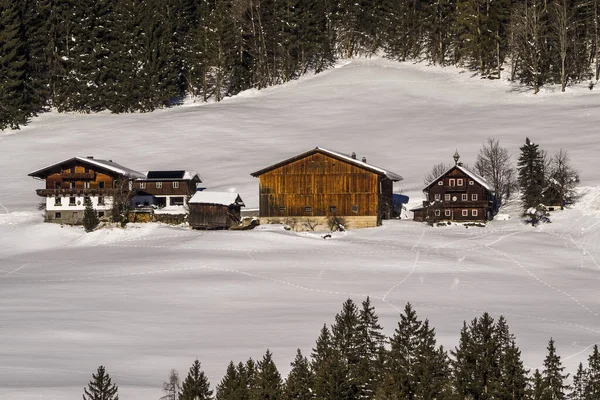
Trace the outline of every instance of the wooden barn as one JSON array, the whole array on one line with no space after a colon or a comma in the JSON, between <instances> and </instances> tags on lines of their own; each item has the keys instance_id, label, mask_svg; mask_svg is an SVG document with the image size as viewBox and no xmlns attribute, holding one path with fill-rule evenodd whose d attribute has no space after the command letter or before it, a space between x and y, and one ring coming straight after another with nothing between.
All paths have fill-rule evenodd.
<instances>
[{"instance_id":1,"label":"wooden barn","mask_svg":"<svg viewBox=\"0 0 600 400\"><path fill-rule=\"evenodd\" d=\"M233 226L237 226L241 221L241 207L245 206L238 193L222 192L199 191L188 201L189 213L188 222L190 226L195 229L228 229Z\"/></svg>"},{"instance_id":2,"label":"wooden barn","mask_svg":"<svg viewBox=\"0 0 600 400\"><path fill-rule=\"evenodd\" d=\"M449 221L471 222L492 220L496 209L496 203L492 186L482 177L466 168L458 161L460 157L456 151L454 157L455 165L427 185L423 190L426 197L422 206L411 210L415 221L424 221L428 222Z\"/></svg>"},{"instance_id":3,"label":"wooden barn","mask_svg":"<svg viewBox=\"0 0 600 400\"><path fill-rule=\"evenodd\" d=\"M311 150L252 173L252 176L259 178L259 215L262 222L280 222L287 223L293 219L295 229L314 229L315 224L320 225L317 229L322 231L327 225L327 219L333 216L344 218L347 228L373 227L381 224L381 220L393 218L393 184L403 179L400 175L368 163L366 159L358 160L355 154L349 155L317 147Z\"/></svg>"}]
</instances>

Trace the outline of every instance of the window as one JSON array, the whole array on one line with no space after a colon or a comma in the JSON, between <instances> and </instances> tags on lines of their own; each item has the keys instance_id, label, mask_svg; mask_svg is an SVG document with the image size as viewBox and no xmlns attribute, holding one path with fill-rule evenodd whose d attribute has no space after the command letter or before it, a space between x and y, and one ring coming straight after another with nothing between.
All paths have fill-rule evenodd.
<instances>
[{"instance_id":1,"label":"window","mask_svg":"<svg viewBox=\"0 0 600 400\"><path fill-rule=\"evenodd\" d=\"M471 199L472 197L472 201L477 201L478 199L478 195L476 194L472 194Z\"/></svg>"},{"instance_id":2,"label":"window","mask_svg":"<svg viewBox=\"0 0 600 400\"><path fill-rule=\"evenodd\" d=\"M84 204L87 204L88 201L91 202L91 198L89 196L85 196L84 199Z\"/></svg>"},{"instance_id":3,"label":"window","mask_svg":"<svg viewBox=\"0 0 600 400\"><path fill-rule=\"evenodd\" d=\"M146 187L146 183L144 182L140 182L140 189L145 189Z\"/></svg>"},{"instance_id":4,"label":"window","mask_svg":"<svg viewBox=\"0 0 600 400\"><path fill-rule=\"evenodd\" d=\"M463 186L464 182L463 183L463 179L457 179L457 186Z\"/></svg>"},{"instance_id":5,"label":"window","mask_svg":"<svg viewBox=\"0 0 600 400\"><path fill-rule=\"evenodd\" d=\"M467 215L468 217L468 210L462 210L462 216L466 217Z\"/></svg>"},{"instance_id":6,"label":"window","mask_svg":"<svg viewBox=\"0 0 600 400\"><path fill-rule=\"evenodd\" d=\"M90 183L89 181L85 181L83 184L84 189L89 189L90 187Z\"/></svg>"},{"instance_id":7,"label":"window","mask_svg":"<svg viewBox=\"0 0 600 400\"><path fill-rule=\"evenodd\" d=\"M100 181L99 183L98 181L98 188L100 189L104 189L105 187L105 183L104 181Z\"/></svg>"},{"instance_id":8,"label":"window","mask_svg":"<svg viewBox=\"0 0 600 400\"><path fill-rule=\"evenodd\" d=\"M436 194L435 193L434 198L436 201L440 201L441 200L441 196L440 194Z\"/></svg>"},{"instance_id":9,"label":"window","mask_svg":"<svg viewBox=\"0 0 600 400\"><path fill-rule=\"evenodd\" d=\"M173 206L183 206L184 204L184 198L182 197L171 197L170 200L170 205Z\"/></svg>"},{"instance_id":10,"label":"window","mask_svg":"<svg viewBox=\"0 0 600 400\"><path fill-rule=\"evenodd\" d=\"M446 201L450 201L451 199L451 195L449 194L445 194L444 196L444 200Z\"/></svg>"},{"instance_id":11,"label":"window","mask_svg":"<svg viewBox=\"0 0 600 400\"><path fill-rule=\"evenodd\" d=\"M284 206L280 206L279 209L280 213L284 213L286 211L286 207Z\"/></svg>"},{"instance_id":12,"label":"window","mask_svg":"<svg viewBox=\"0 0 600 400\"><path fill-rule=\"evenodd\" d=\"M357 205L353 205L352 208L352 212L354 213L358 213L359 211L359 206Z\"/></svg>"},{"instance_id":13,"label":"window","mask_svg":"<svg viewBox=\"0 0 600 400\"><path fill-rule=\"evenodd\" d=\"M438 217L441 215L441 211L439 210L435 210L435 216L439 216Z\"/></svg>"},{"instance_id":14,"label":"window","mask_svg":"<svg viewBox=\"0 0 600 400\"><path fill-rule=\"evenodd\" d=\"M445 216L447 216L447 217L451 216L451 210L447 209L445 211Z\"/></svg>"},{"instance_id":15,"label":"window","mask_svg":"<svg viewBox=\"0 0 600 400\"><path fill-rule=\"evenodd\" d=\"M463 201L468 201L468 195L466 194L462 194L461 199Z\"/></svg>"},{"instance_id":16,"label":"window","mask_svg":"<svg viewBox=\"0 0 600 400\"><path fill-rule=\"evenodd\" d=\"M105 214L103 211L99 211L101 212L98 212L98 216L99 218L103 218Z\"/></svg>"},{"instance_id":17,"label":"window","mask_svg":"<svg viewBox=\"0 0 600 400\"><path fill-rule=\"evenodd\" d=\"M443 185L443 180L439 180L441 181L438 181L438 185Z\"/></svg>"},{"instance_id":18,"label":"window","mask_svg":"<svg viewBox=\"0 0 600 400\"><path fill-rule=\"evenodd\" d=\"M304 209L304 212L307 213L312 213L312 207L308 206L307 205Z\"/></svg>"},{"instance_id":19,"label":"window","mask_svg":"<svg viewBox=\"0 0 600 400\"><path fill-rule=\"evenodd\" d=\"M89 168L85 167L87 168L84 168L84 172L87 173L91 172L90 171Z\"/></svg>"},{"instance_id":20,"label":"window","mask_svg":"<svg viewBox=\"0 0 600 400\"><path fill-rule=\"evenodd\" d=\"M173 187L174 189L179 188L179 182L173 182Z\"/></svg>"},{"instance_id":21,"label":"window","mask_svg":"<svg viewBox=\"0 0 600 400\"><path fill-rule=\"evenodd\" d=\"M474 185L474 181L470 180L469 183L469 185Z\"/></svg>"},{"instance_id":22,"label":"window","mask_svg":"<svg viewBox=\"0 0 600 400\"><path fill-rule=\"evenodd\" d=\"M478 216L478 210L472 210L472 216Z\"/></svg>"},{"instance_id":23,"label":"window","mask_svg":"<svg viewBox=\"0 0 600 400\"><path fill-rule=\"evenodd\" d=\"M105 205L105 201L103 196L98 196L98 205Z\"/></svg>"},{"instance_id":24,"label":"window","mask_svg":"<svg viewBox=\"0 0 600 400\"><path fill-rule=\"evenodd\" d=\"M449 186L455 186L455 179L449 179Z\"/></svg>"},{"instance_id":25,"label":"window","mask_svg":"<svg viewBox=\"0 0 600 400\"><path fill-rule=\"evenodd\" d=\"M69 197L69 206L75 206L76 204L76 198L74 197Z\"/></svg>"},{"instance_id":26,"label":"window","mask_svg":"<svg viewBox=\"0 0 600 400\"><path fill-rule=\"evenodd\" d=\"M70 173L75 173L75 167L71 167L70 169Z\"/></svg>"},{"instance_id":27,"label":"window","mask_svg":"<svg viewBox=\"0 0 600 400\"><path fill-rule=\"evenodd\" d=\"M57 219L61 219L61 212L55 212L55 218Z\"/></svg>"},{"instance_id":28,"label":"window","mask_svg":"<svg viewBox=\"0 0 600 400\"><path fill-rule=\"evenodd\" d=\"M157 189L161 189L162 187L162 182L156 182L156 187Z\"/></svg>"},{"instance_id":29,"label":"window","mask_svg":"<svg viewBox=\"0 0 600 400\"><path fill-rule=\"evenodd\" d=\"M75 182L70 182L70 189L75 189L76 187L76 186Z\"/></svg>"},{"instance_id":30,"label":"window","mask_svg":"<svg viewBox=\"0 0 600 400\"><path fill-rule=\"evenodd\" d=\"M61 197L55 197L54 205L56 206L60 206L62 204L62 200Z\"/></svg>"},{"instance_id":31,"label":"window","mask_svg":"<svg viewBox=\"0 0 600 400\"><path fill-rule=\"evenodd\" d=\"M335 214L337 211L337 207L335 206L330 206L329 209L330 212Z\"/></svg>"},{"instance_id":32,"label":"window","mask_svg":"<svg viewBox=\"0 0 600 400\"><path fill-rule=\"evenodd\" d=\"M56 182L55 185L55 189L61 189L61 184L60 182Z\"/></svg>"}]
</instances>

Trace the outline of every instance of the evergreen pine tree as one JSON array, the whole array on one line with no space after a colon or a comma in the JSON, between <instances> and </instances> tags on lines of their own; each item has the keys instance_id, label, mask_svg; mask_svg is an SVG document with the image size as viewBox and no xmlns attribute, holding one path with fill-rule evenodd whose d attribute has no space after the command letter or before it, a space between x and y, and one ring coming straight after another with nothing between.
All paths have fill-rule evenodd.
<instances>
[{"instance_id":1,"label":"evergreen pine tree","mask_svg":"<svg viewBox=\"0 0 600 400\"><path fill-rule=\"evenodd\" d=\"M232 360L228 366L225 375L217 386L216 389L216 400L250 400L250 395L247 383L247 373L243 363L239 363L237 367Z\"/></svg>"},{"instance_id":2,"label":"evergreen pine tree","mask_svg":"<svg viewBox=\"0 0 600 400\"><path fill-rule=\"evenodd\" d=\"M567 397L568 385L565 384L565 380L567 379L569 374L563 374L565 367L563 367L560 357L556 354L556 350L553 338L551 338L547 347L548 353L544 361L544 369L542 373L542 379L543 387L541 400L565 400Z\"/></svg>"},{"instance_id":3,"label":"evergreen pine tree","mask_svg":"<svg viewBox=\"0 0 600 400\"><path fill-rule=\"evenodd\" d=\"M587 371L583 368L583 364L579 362L578 368L573 378L573 382L572 389L569 396L569 400L587 400L586 393L586 389L588 381L587 376Z\"/></svg>"},{"instance_id":4,"label":"evergreen pine tree","mask_svg":"<svg viewBox=\"0 0 600 400\"><path fill-rule=\"evenodd\" d=\"M307 358L303 356L300 349L298 349L295 359L291 364L291 369L286 380L282 398L285 400L310 400L315 398L314 390L315 378Z\"/></svg>"},{"instance_id":5,"label":"evergreen pine tree","mask_svg":"<svg viewBox=\"0 0 600 400\"><path fill-rule=\"evenodd\" d=\"M86 197L84 203L85 206L83 218L83 225L86 232L91 232L98 226L99 222L98 215L96 211L93 207L92 203L89 197Z\"/></svg>"},{"instance_id":6,"label":"evergreen pine tree","mask_svg":"<svg viewBox=\"0 0 600 400\"><path fill-rule=\"evenodd\" d=\"M600 398L600 353L598 347L598 345L594 345L592 354L588 357L588 367L586 370L587 374L587 381L585 387L585 396L586 400L588 400Z\"/></svg>"},{"instance_id":7,"label":"evergreen pine tree","mask_svg":"<svg viewBox=\"0 0 600 400\"><path fill-rule=\"evenodd\" d=\"M252 387L250 399L255 400L275 400L280 398L282 394L282 388L283 384L282 379L272 358L272 354L268 349L262 359L263 360L258 361L255 376Z\"/></svg>"},{"instance_id":8,"label":"evergreen pine tree","mask_svg":"<svg viewBox=\"0 0 600 400\"><path fill-rule=\"evenodd\" d=\"M318 399L342 400L347 398L349 390L347 380L347 369L343 363L339 352L334 346L333 339L329 330L326 325L324 325L316 342L316 346L313 350L311 356L311 367L315 375L314 395Z\"/></svg>"},{"instance_id":9,"label":"evergreen pine tree","mask_svg":"<svg viewBox=\"0 0 600 400\"><path fill-rule=\"evenodd\" d=\"M96 374L92 374L92 379L89 383L87 388L84 388L83 400L118 400L118 387L114 384L111 381L110 375L105 370L105 366L99 366Z\"/></svg>"},{"instance_id":10,"label":"evergreen pine tree","mask_svg":"<svg viewBox=\"0 0 600 400\"><path fill-rule=\"evenodd\" d=\"M210 388L210 384L205 374L201 369L201 365L199 361L195 360L187 376L183 382L181 387L181 391L179 394L179 400L213 400L213 392Z\"/></svg>"},{"instance_id":11,"label":"evergreen pine tree","mask_svg":"<svg viewBox=\"0 0 600 400\"><path fill-rule=\"evenodd\" d=\"M21 125L26 123L29 117L27 101L25 94L25 76L26 72L25 43L23 36L23 20L19 3L8 0L0 0L0 130L8 128L16 129Z\"/></svg>"},{"instance_id":12,"label":"evergreen pine tree","mask_svg":"<svg viewBox=\"0 0 600 400\"><path fill-rule=\"evenodd\" d=\"M525 145L520 148L521 152L518 161L518 181L521 192L521 197L524 211L536 207L544 201L542 196L544 187L544 163L542 154L539 149L539 145L535 144L526 137Z\"/></svg>"},{"instance_id":13,"label":"evergreen pine tree","mask_svg":"<svg viewBox=\"0 0 600 400\"><path fill-rule=\"evenodd\" d=\"M501 359L500 367L501 369L501 385L498 389L499 394L498 398L504 400L514 400L526 398L527 394L528 380L527 376L528 372L525 368L521 359L521 353L514 340L511 340L510 345L505 349Z\"/></svg>"},{"instance_id":14,"label":"evergreen pine tree","mask_svg":"<svg viewBox=\"0 0 600 400\"><path fill-rule=\"evenodd\" d=\"M346 378L343 386L343 391L346 391L346 395L353 398L357 396L359 389L359 363L360 359L359 350L359 311L355 304L351 299L347 299L343 304L341 312L336 315L334 323L331 328L332 334L332 340L334 348L339 355L341 361L339 365L342 369L339 373Z\"/></svg>"},{"instance_id":15,"label":"evergreen pine tree","mask_svg":"<svg viewBox=\"0 0 600 400\"><path fill-rule=\"evenodd\" d=\"M534 373L531 386L530 395L531 400L543 400L544 384L542 375L537 368Z\"/></svg>"},{"instance_id":16,"label":"evergreen pine tree","mask_svg":"<svg viewBox=\"0 0 600 400\"><path fill-rule=\"evenodd\" d=\"M386 339L382 332L382 328L379 324L379 320L372 305L369 296L362 303L362 307L359 313L358 340L358 364L357 381L358 391L357 398L362 399L371 399L378 388L385 350L385 345Z\"/></svg>"}]
</instances>

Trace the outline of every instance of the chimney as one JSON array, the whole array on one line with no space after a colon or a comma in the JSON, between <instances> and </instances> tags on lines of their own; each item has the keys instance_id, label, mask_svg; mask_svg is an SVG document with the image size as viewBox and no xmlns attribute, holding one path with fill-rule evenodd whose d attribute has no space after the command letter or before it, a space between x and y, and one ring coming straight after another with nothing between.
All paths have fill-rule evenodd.
<instances>
[{"instance_id":1,"label":"chimney","mask_svg":"<svg viewBox=\"0 0 600 400\"><path fill-rule=\"evenodd\" d=\"M86 158L91 159L95 158L92 156L87 156Z\"/></svg>"},{"instance_id":2,"label":"chimney","mask_svg":"<svg viewBox=\"0 0 600 400\"><path fill-rule=\"evenodd\" d=\"M356 154L354 151L351 156L353 158L351 159L356 159Z\"/></svg>"},{"instance_id":3,"label":"chimney","mask_svg":"<svg viewBox=\"0 0 600 400\"><path fill-rule=\"evenodd\" d=\"M367 161L366 157L363 157L362 160L363 163L367 163Z\"/></svg>"}]
</instances>

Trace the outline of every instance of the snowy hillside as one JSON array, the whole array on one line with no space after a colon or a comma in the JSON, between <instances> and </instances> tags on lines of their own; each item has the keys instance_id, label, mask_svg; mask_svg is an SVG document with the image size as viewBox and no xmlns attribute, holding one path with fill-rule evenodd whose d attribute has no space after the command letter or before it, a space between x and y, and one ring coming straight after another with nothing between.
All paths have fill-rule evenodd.
<instances>
[{"instance_id":1,"label":"snowy hillside","mask_svg":"<svg viewBox=\"0 0 600 400\"><path fill-rule=\"evenodd\" d=\"M404 304L409 300L422 318L429 318L443 346L454 348L463 320L478 317L483 311L506 316L528 367L540 366L548 339L553 336L570 373L588 356L590 346L600 341L600 246L600 135L600 92L577 87L564 94L547 92L537 96L513 90L506 82L481 80L455 68L443 69L374 59L353 61L328 72L267 90L247 92L217 104L186 106L147 114L43 115L21 131L0 134L0 362L0 399L66 399L79 396L98 364L106 365L124 399L156 399L171 367L184 374L197 356L215 387L229 362L258 358L270 347L281 372L285 375L298 347L308 355L322 325L331 322L347 297L360 301L370 294L387 334L392 333ZM411 205L420 204L424 175L435 163L450 162L457 146L463 162L472 164L485 138L494 137L511 150L514 161L527 136L551 154L561 147L568 150L574 166L581 171L583 199L574 208L553 214L553 223L535 229L520 223L516 204L501 211L510 219L494 221L484 228L457 226L430 228L408 220L388 221L380 228L352 231L325 241L315 234L295 234L271 225L244 232L202 232L157 225L139 225L85 234L82 229L43 224L35 189L43 185L26 174L53 162L77 155L109 159L138 170L167 168L199 170L208 189L238 191L249 209L258 206L258 182L249 173L317 146L352 153L404 176L397 189L411 197Z\"/></svg>"}]
</instances>

